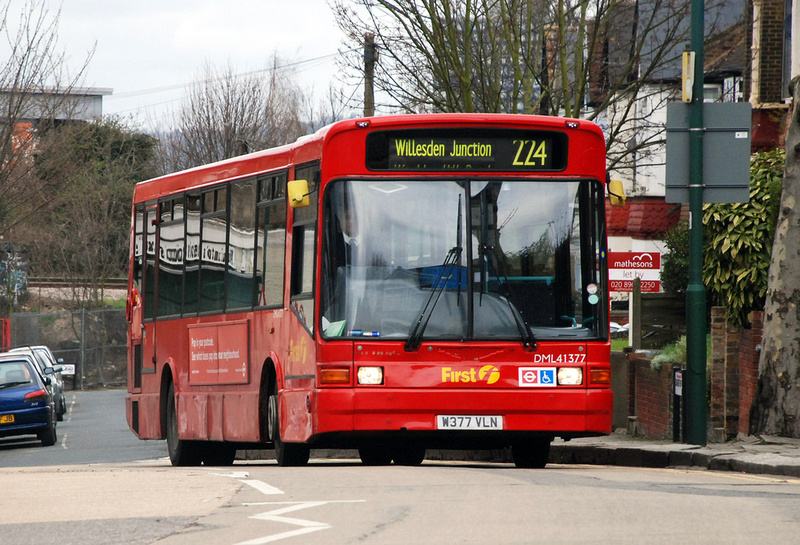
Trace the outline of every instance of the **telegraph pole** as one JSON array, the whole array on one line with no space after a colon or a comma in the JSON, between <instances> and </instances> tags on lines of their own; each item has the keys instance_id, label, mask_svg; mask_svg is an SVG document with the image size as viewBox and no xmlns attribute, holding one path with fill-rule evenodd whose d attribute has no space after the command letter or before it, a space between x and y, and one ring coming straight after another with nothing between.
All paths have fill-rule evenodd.
<instances>
[{"instance_id":1,"label":"telegraph pole","mask_svg":"<svg viewBox=\"0 0 800 545\"><path fill-rule=\"evenodd\" d=\"M703 255L703 140L704 130L703 109L704 85L704 0L691 0L691 49L694 54L694 68L691 101L689 105L689 194L690 218L689 279L686 296L687 330L687 365L686 388L687 432L686 443L704 446L707 442L706 419L707 410L706 391L706 295L702 277Z\"/></svg>"},{"instance_id":2,"label":"telegraph pole","mask_svg":"<svg viewBox=\"0 0 800 545\"><path fill-rule=\"evenodd\" d=\"M374 115L374 67L378 57L377 50L375 46L373 33L364 33L364 71L365 75L364 86L364 117L370 117Z\"/></svg>"}]
</instances>

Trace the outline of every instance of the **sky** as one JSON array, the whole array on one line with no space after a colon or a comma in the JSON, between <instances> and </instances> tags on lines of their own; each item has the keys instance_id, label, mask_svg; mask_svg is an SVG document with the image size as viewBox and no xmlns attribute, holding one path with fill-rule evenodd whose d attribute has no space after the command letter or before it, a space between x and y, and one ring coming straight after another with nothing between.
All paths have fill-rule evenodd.
<instances>
[{"instance_id":1,"label":"sky","mask_svg":"<svg viewBox=\"0 0 800 545\"><path fill-rule=\"evenodd\" d=\"M170 111L177 109L188 84L200 76L206 62L221 70L230 62L236 74L269 68L274 52L286 63L294 64L300 87L312 91L321 99L337 75L336 56L343 48L342 35L325 0L62 0L58 38L59 49L65 53L69 66L77 68L85 62L88 52L96 48L81 86L113 89L113 94L104 98L103 114L115 114L125 118L131 117L149 129L169 122ZM57 11L58 2L46 0L51 12Z\"/></svg>"}]
</instances>

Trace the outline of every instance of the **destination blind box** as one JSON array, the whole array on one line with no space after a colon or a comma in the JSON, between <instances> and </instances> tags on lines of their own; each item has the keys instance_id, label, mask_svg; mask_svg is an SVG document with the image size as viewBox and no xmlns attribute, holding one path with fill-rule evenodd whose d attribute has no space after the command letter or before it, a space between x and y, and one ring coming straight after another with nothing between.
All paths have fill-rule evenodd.
<instances>
[{"instance_id":1,"label":"destination blind box","mask_svg":"<svg viewBox=\"0 0 800 545\"><path fill-rule=\"evenodd\" d=\"M400 130L374 131L367 136L366 149L366 167L374 171L447 171L456 170L552 172L565 170L567 163L568 136L560 131L534 131L507 129L411 129Z\"/></svg>"}]
</instances>

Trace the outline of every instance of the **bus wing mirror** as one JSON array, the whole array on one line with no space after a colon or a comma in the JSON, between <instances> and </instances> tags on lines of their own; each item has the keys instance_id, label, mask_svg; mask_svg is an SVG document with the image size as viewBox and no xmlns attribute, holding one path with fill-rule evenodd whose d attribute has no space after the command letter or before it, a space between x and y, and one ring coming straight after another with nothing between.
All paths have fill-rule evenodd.
<instances>
[{"instance_id":1,"label":"bus wing mirror","mask_svg":"<svg viewBox=\"0 0 800 545\"><path fill-rule=\"evenodd\" d=\"M622 207L625 205L626 197L623 187L622 181L609 179L607 183L607 189L611 205L617 207Z\"/></svg>"},{"instance_id":2,"label":"bus wing mirror","mask_svg":"<svg viewBox=\"0 0 800 545\"><path fill-rule=\"evenodd\" d=\"M293 180L288 182L287 189L290 207L295 208L305 207L310 205L309 193L307 180Z\"/></svg>"}]
</instances>

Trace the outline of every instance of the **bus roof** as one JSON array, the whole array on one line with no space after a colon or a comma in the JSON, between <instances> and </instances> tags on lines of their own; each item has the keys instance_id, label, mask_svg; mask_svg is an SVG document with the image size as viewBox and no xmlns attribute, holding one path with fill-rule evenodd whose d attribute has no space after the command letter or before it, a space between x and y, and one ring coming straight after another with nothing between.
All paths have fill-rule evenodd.
<instances>
[{"instance_id":1,"label":"bus roof","mask_svg":"<svg viewBox=\"0 0 800 545\"><path fill-rule=\"evenodd\" d=\"M322 128L314 133L300 137L294 143L235 157L137 183L134 194L134 202L149 201L178 192L281 169L319 159L323 146L337 134L353 130L433 127L434 126L456 128L462 127L533 128L556 130L583 130L597 135L600 139L604 139L601 129L591 121L568 118L531 115L480 113L440 113L436 114L413 114L351 119L337 122Z\"/></svg>"}]
</instances>

